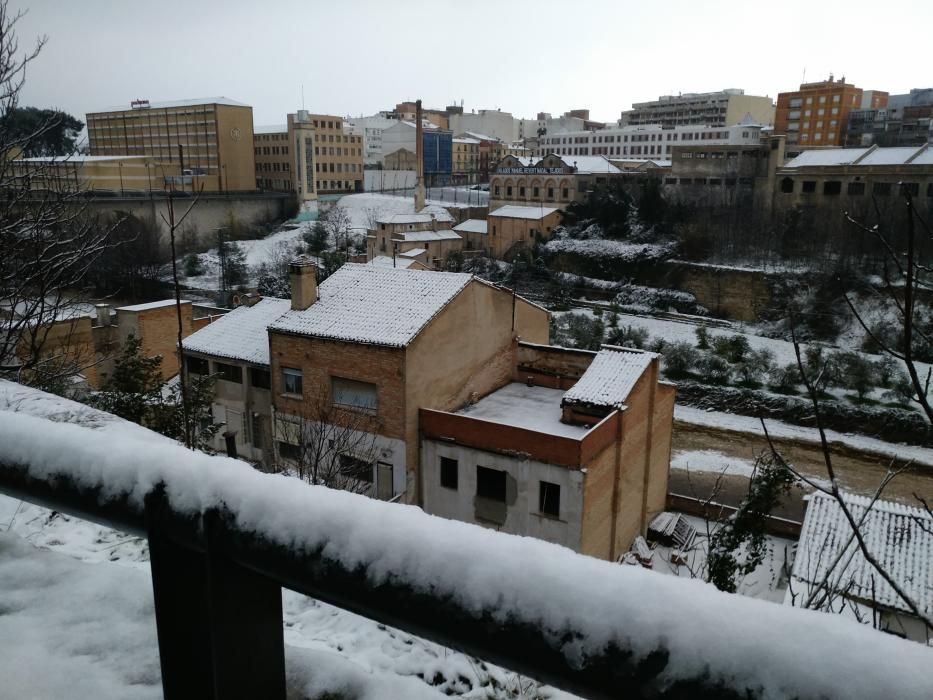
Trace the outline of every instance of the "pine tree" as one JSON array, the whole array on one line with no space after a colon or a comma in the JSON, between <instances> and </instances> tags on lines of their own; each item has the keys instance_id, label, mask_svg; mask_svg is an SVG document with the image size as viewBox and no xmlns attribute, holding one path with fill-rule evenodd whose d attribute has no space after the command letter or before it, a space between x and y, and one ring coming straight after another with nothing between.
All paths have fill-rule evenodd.
<instances>
[{"instance_id":1,"label":"pine tree","mask_svg":"<svg viewBox=\"0 0 933 700\"><path fill-rule=\"evenodd\" d=\"M139 424L143 424L148 410L159 391L162 383L161 374L162 356L144 357L140 353L141 341L131 334L125 342L121 356L115 363L113 372L101 391L90 398L93 406Z\"/></svg>"}]
</instances>

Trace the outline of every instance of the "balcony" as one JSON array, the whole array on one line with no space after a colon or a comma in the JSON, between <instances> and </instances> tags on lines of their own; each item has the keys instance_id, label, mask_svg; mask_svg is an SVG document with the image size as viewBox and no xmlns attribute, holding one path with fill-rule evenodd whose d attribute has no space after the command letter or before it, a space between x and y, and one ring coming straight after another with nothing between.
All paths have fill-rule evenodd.
<instances>
[{"instance_id":1,"label":"balcony","mask_svg":"<svg viewBox=\"0 0 933 700\"><path fill-rule=\"evenodd\" d=\"M840 618L718 592L707 585L576 555L564 548L429 516L420 511L261 473L236 460L197 453L118 419L67 401L0 381L0 491L148 538L163 692L166 698L282 698L286 696L281 589L285 587L581 695L594 698L929 697L933 689L927 649ZM5 547L0 557L16 556L19 547ZM334 661L320 675L334 672Z\"/></svg>"}]
</instances>

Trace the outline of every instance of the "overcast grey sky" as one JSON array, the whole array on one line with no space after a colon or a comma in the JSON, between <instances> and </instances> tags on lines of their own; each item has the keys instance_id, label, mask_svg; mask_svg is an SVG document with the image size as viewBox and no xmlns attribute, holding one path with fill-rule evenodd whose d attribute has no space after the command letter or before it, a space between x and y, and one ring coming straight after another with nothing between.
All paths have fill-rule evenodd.
<instances>
[{"instance_id":1,"label":"overcast grey sky","mask_svg":"<svg viewBox=\"0 0 933 700\"><path fill-rule=\"evenodd\" d=\"M863 88L901 92L933 85L929 30L933 23L933 0L910 0L889 6L877 2L816 0L748 3L713 0L613 1L486 0L421 2L364 0L225 0L10 0L12 7L29 8L18 29L21 48L45 34L49 41L29 73L21 103L63 109L82 118L86 112L143 98L152 101L221 95L253 105L255 124L281 123L286 113L300 107L301 84L308 110L338 114L369 114L421 96L426 106L441 107L462 99L466 110L497 107L522 117L589 107L593 118L611 121L632 103L671 93L712 91L730 86L772 96L797 87L806 69L807 81L824 79L831 71Z\"/></svg>"}]
</instances>

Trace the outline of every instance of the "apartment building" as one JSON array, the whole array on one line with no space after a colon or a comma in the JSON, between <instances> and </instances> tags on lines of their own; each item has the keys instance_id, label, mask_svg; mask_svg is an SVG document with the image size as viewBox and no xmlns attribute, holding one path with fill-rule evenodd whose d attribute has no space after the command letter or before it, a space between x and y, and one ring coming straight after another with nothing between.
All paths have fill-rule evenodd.
<instances>
[{"instance_id":1,"label":"apartment building","mask_svg":"<svg viewBox=\"0 0 933 700\"><path fill-rule=\"evenodd\" d=\"M315 188L318 194L348 193L363 191L363 153L362 136L351 133L343 118L331 115L309 114L308 118L311 122L315 133L314 146L314 178L316 182Z\"/></svg>"},{"instance_id":2,"label":"apartment building","mask_svg":"<svg viewBox=\"0 0 933 700\"><path fill-rule=\"evenodd\" d=\"M596 353L548 347L549 312L504 289L465 274L417 271L383 264L346 264L318 286L312 261L300 258L291 266L292 302L263 302L234 312L185 342L185 355L215 363L245 362L270 374L259 375L252 400L242 396L249 374L220 368L218 396L228 418L245 415L270 392L272 443L259 448L287 461L301 453L299 434L286 426L320 417L322 406L329 422L373 437L366 452L335 446L341 467L372 496L416 504L435 514L551 540L598 557L616 559L666 502L674 388L657 380L657 355L611 347ZM241 418L240 428L251 439L250 422ZM207 329L218 336L207 343Z\"/></svg>"},{"instance_id":3,"label":"apartment building","mask_svg":"<svg viewBox=\"0 0 933 700\"><path fill-rule=\"evenodd\" d=\"M452 141L452 184L474 184L480 181L480 140L472 137L454 137Z\"/></svg>"},{"instance_id":4,"label":"apartment building","mask_svg":"<svg viewBox=\"0 0 933 700\"><path fill-rule=\"evenodd\" d=\"M192 192L202 188L207 192L230 191L252 191L256 189L253 144L253 120L251 107L223 97L162 102L135 100L127 107L114 107L86 114L90 156L146 156L160 163L177 166L184 179L178 186Z\"/></svg>"},{"instance_id":5,"label":"apartment building","mask_svg":"<svg viewBox=\"0 0 933 700\"><path fill-rule=\"evenodd\" d=\"M708 144L757 144L763 127L757 123L748 122L725 127L716 127L701 125L666 127L657 124L638 126L617 126L594 131L576 131L546 136L540 140L537 150L538 155L553 153L563 156L578 156L597 155L639 159L670 159L673 147L679 144L700 142Z\"/></svg>"},{"instance_id":6,"label":"apartment building","mask_svg":"<svg viewBox=\"0 0 933 700\"><path fill-rule=\"evenodd\" d=\"M688 125L706 125L712 127L723 127L747 120L766 126L774 125L775 107L771 97L746 95L742 89L726 89L717 92L701 93L690 93L662 96L656 100L633 104L631 110L621 112L620 125L642 125L659 124L666 128Z\"/></svg>"},{"instance_id":7,"label":"apartment building","mask_svg":"<svg viewBox=\"0 0 933 700\"><path fill-rule=\"evenodd\" d=\"M363 160L364 166L376 166L381 162L383 150L382 135L384 130L395 125L400 120L388 117L385 112L366 117L346 117L345 121L349 125L350 133L363 137Z\"/></svg>"},{"instance_id":8,"label":"apartment building","mask_svg":"<svg viewBox=\"0 0 933 700\"><path fill-rule=\"evenodd\" d=\"M863 97L863 89L846 82L844 76L835 81L831 74L828 80L801 84L797 91L778 93L773 133L786 135L789 150L798 145L802 147L839 146L845 144L850 111L861 109ZM872 104L867 108L876 109L886 106L888 94L884 92L873 91Z\"/></svg>"},{"instance_id":9,"label":"apartment building","mask_svg":"<svg viewBox=\"0 0 933 700\"><path fill-rule=\"evenodd\" d=\"M850 146L906 146L933 143L933 87L924 89L913 89L908 93L888 96L886 107L871 107L878 101L866 98L870 91L863 92L862 108L850 112L849 117L846 144Z\"/></svg>"},{"instance_id":10,"label":"apartment building","mask_svg":"<svg viewBox=\"0 0 933 700\"><path fill-rule=\"evenodd\" d=\"M482 109L468 113L451 114L449 118L450 129L456 134L461 134L465 132L472 132L485 134L499 141L508 143L517 140L519 136L518 120L510 113L495 109Z\"/></svg>"}]
</instances>

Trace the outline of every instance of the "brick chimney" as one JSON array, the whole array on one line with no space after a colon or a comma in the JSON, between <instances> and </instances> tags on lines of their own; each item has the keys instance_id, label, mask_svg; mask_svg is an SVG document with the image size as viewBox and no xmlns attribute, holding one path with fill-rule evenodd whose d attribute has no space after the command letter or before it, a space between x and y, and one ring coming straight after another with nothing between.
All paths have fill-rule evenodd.
<instances>
[{"instance_id":1,"label":"brick chimney","mask_svg":"<svg viewBox=\"0 0 933 700\"><path fill-rule=\"evenodd\" d=\"M289 276L291 295L291 309L296 310L303 310L309 308L318 298L316 275L316 264L307 256L303 255L298 257L289 264Z\"/></svg>"},{"instance_id":2,"label":"brick chimney","mask_svg":"<svg viewBox=\"0 0 933 700\"><path fill-rule=\"evenodd\" d=\"M111 308L109 304L102 304L95 304L98 326L111 326L111 321L110 312Z\"/></svg>"}]
</instances>

